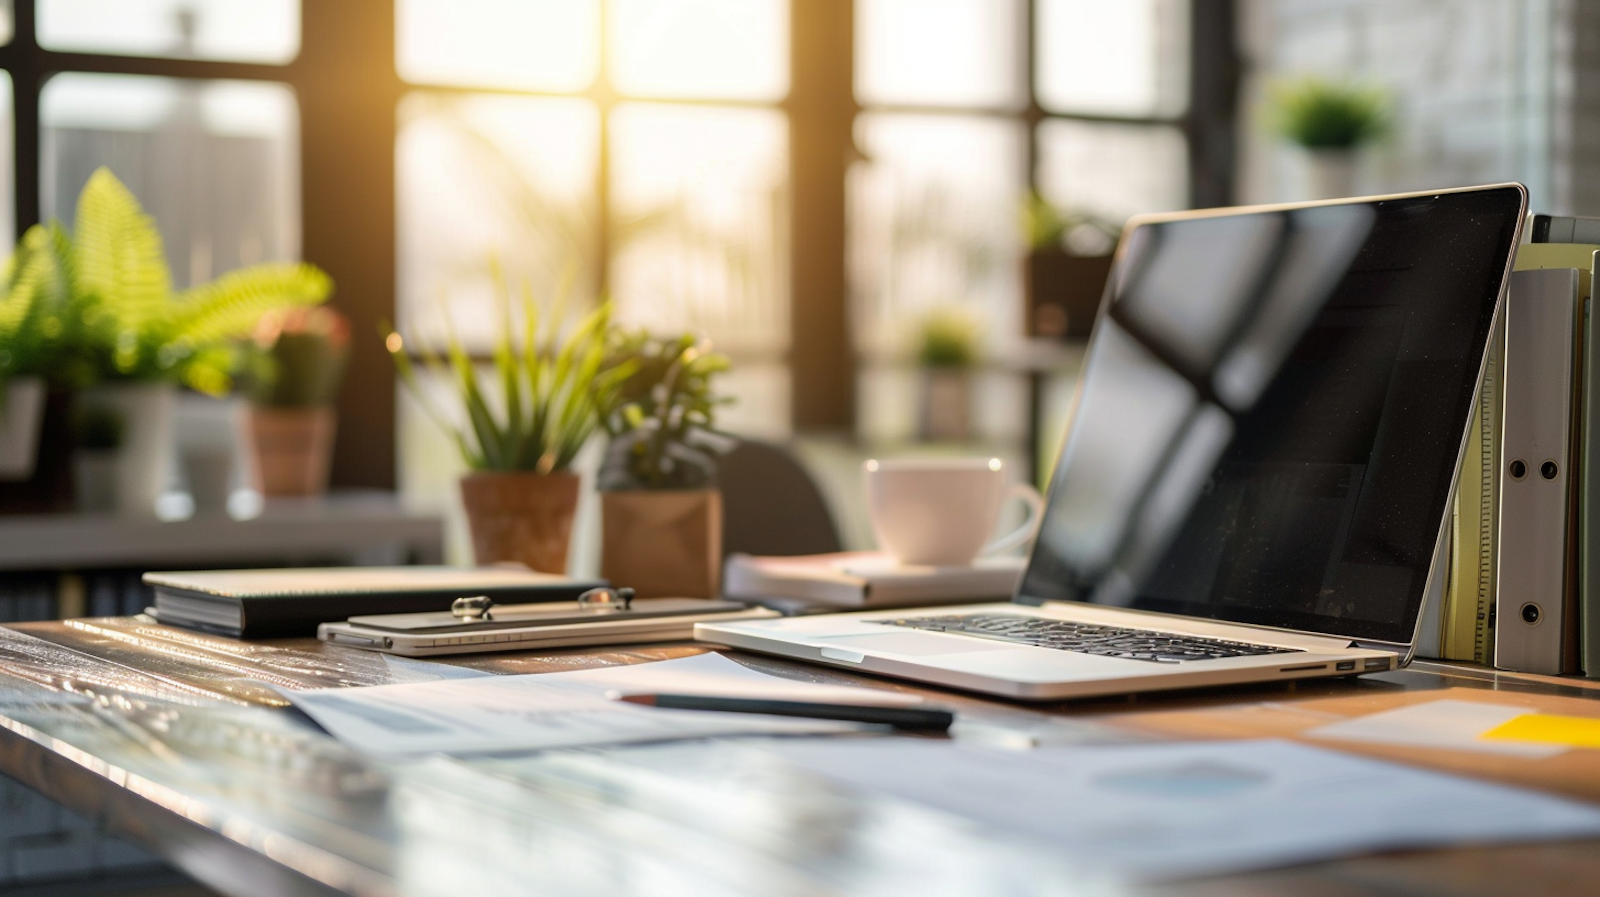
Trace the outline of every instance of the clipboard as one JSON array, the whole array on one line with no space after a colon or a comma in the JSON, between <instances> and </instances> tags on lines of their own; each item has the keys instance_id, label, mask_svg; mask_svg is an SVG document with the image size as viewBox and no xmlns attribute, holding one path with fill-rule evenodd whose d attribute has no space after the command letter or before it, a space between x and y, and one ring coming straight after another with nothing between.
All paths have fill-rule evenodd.
<instances>
[{"instance_id":1,"label":"clipboard","mask_svg":"<svg viewBox=\"0 0 1600 897\"><path fill-rule=\"evenodd\" d=\"M353 616L343 622L322 623L318 628L318 638L327 643L413 657L429 657L531 649L692 640L695 623L779 617L777 611L721 599L672 598L632 599L630 589L594 589L574 601L497 606L484 597L457 599L448 611Z\"/></svg>"}]
</instances>

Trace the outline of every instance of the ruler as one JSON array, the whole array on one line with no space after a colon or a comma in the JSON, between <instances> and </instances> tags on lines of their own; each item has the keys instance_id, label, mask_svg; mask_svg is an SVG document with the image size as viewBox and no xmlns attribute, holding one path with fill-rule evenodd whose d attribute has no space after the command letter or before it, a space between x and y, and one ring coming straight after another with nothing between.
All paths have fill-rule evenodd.
<instances>
[{"instance_id":1,"label":"ruler","mask_svg":"<svg viewBox=\"0 0 1600 897\"><path fill-rule=\"evenodd\" d=\"M1486 664L1492 663L1493 649L1492 632L1495 595L1498 518L1497 508L1500 459L1500 439L1501 371L1504 353L1504 329L1501 325L1491 336L1491 345L1482 388L1479 393L1477 412L1480 418L1478 457L1480 468L1478 503L1478 558L1472 642L1474 662Z\"/></svg>"}]
</instances>

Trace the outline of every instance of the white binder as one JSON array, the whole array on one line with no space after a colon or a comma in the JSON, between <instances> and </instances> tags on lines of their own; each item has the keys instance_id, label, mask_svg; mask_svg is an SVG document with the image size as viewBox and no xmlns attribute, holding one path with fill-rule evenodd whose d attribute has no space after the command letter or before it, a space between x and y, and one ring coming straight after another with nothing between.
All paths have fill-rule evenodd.
<instances>
[{"instance_id":1,"label":"white binder","mask_svg":"<svg viewBox=\"0 0 1600 897\"><path fill-rule=\"evenodd\" d=\"M1503 387L1500 517L1496 601L1495 666L1504 669L1553 675L1577 670L1576 559L1573 451L1576 347L1579 279L1576 268L1516 271L1511 277L1505 309L1506 347Z\"/></svg>"}]
</instances>

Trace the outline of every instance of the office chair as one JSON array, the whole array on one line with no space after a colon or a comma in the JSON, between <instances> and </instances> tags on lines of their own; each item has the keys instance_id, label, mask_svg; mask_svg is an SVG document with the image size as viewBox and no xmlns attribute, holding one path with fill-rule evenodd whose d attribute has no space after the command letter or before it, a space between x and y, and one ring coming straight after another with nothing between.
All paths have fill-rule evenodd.
<instances>
[{"instance_id":1,"label":"office chair","mask_svg":"<svg viewBox=\"0 0 1600 897\"><path fill-rule=\"evenodd\" d=\"M812 475L791 452L777 444L742 439L737 446L718 460L718 480L723 502L723 556L736 552L783 556L837 552L843 544L829 508Z\"/></svg>"}]
</instances>

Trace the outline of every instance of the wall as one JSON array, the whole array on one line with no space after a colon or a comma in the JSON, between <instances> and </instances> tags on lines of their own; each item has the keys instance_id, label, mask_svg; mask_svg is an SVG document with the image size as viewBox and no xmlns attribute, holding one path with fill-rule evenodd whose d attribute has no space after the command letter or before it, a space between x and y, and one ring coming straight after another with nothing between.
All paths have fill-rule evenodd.
<instances>
[{"instance_id":1,"label":"wall","mask_svg":"<svg viewBox=\"0 0 1600 897\"><path fill-rule=\"evenodd\" d=\"M1361 155L1356 186L1359 193L1375 193L1515 180L1528 185L1536 211L1600 215L1600 161L1584 150L1600 147L1600 115L1595 112L1600 87L1600 7L1571 0L1240 0L1240 48L1248 73L1241 110L1240 202L1260 202L1303 198L1298 154L1265 132L1260 113L1264 86L1274 78L1316 73L1378 83L1392 91L1396 125L1387 138Z\"/></svg>"}]
</instances>

